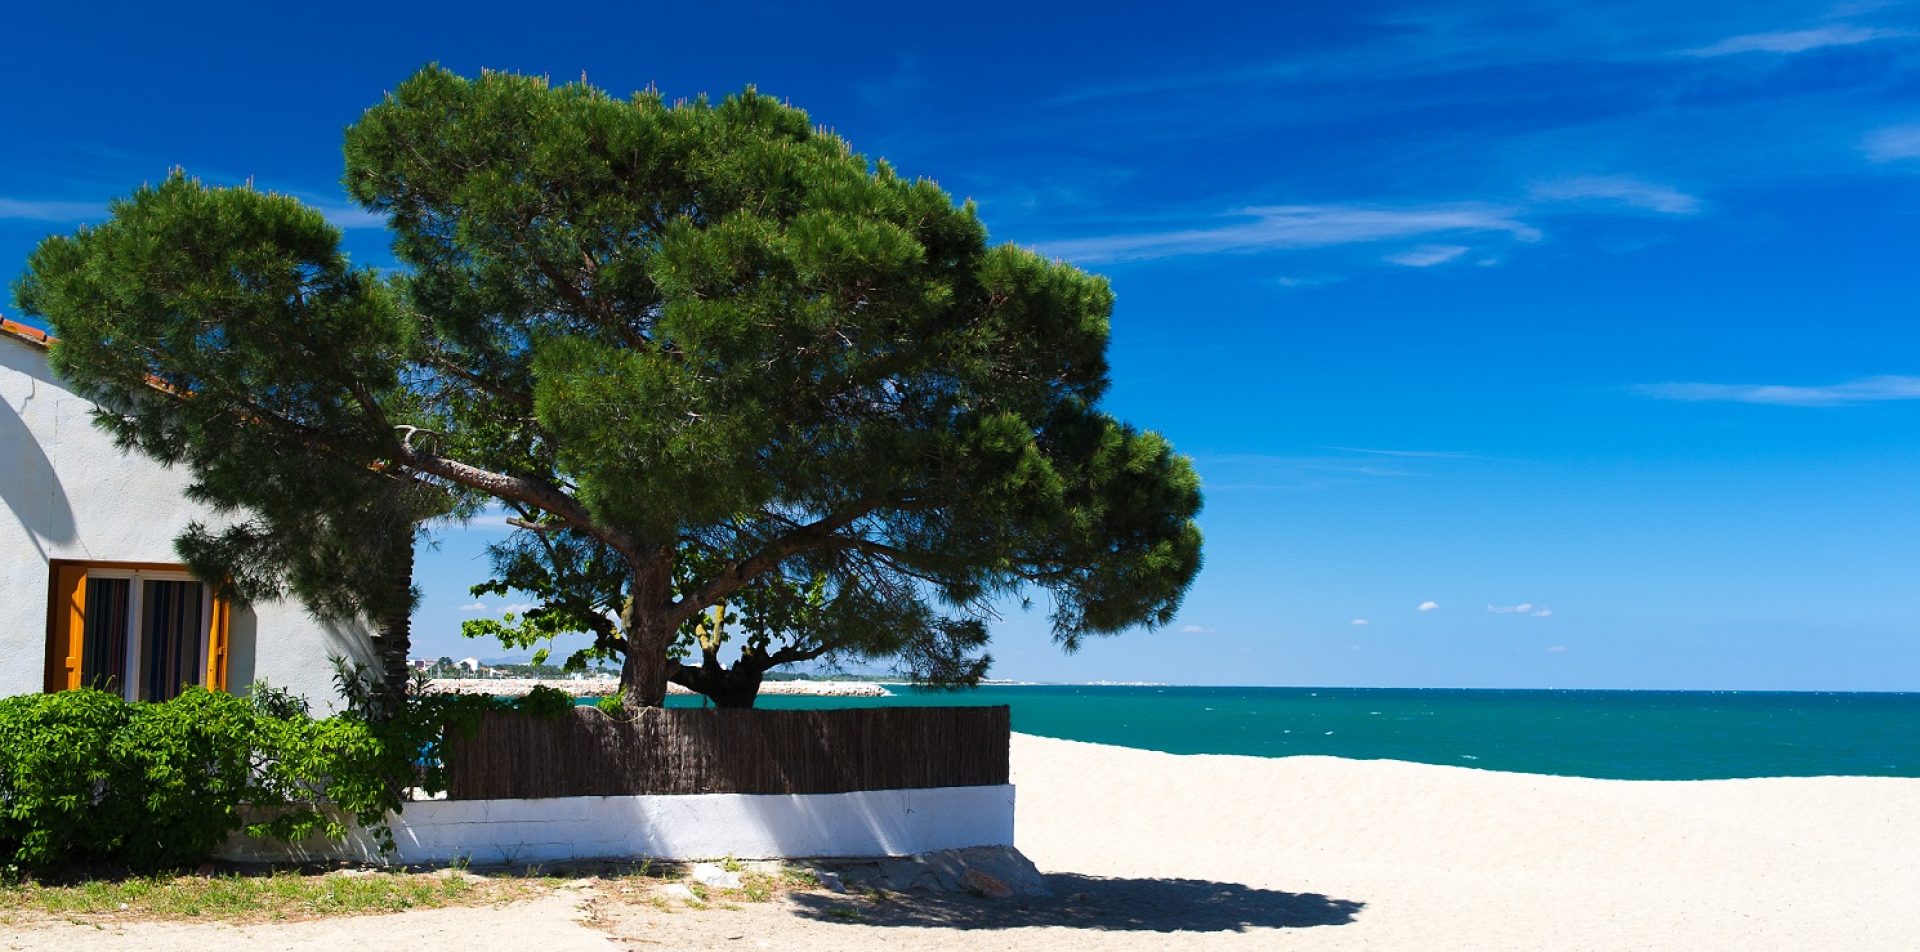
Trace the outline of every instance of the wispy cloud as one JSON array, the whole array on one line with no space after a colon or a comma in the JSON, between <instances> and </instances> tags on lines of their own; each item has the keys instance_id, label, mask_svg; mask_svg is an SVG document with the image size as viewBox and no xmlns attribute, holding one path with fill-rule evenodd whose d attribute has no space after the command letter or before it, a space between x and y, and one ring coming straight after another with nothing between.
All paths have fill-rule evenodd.
<instances>
[{"instance_id":1,"label":"wispy cloud","mask_svg":"<svg viewBox=\"0 0 1920 952\"><path fill-rule=\"evenodd\" d=\"M1884 162L1920 158L1920 122L1884 127L1871 133L1862 141L1862 149L1873 162Z\"/></svg>"},{"instance_id":2,"label":"wispy cloud","mask_svg":"<svg viewBox=\"0 0 1920 952\"><path fill-rule=\"evenodd\" d=\"M1305 289L1325 286L1339 283L1346 280L1342 277L1325 275L1297 276L1286 275L1276 279L1276 283L1282 287L1292 289Z\"/></svg>"},{"instance_id":3,"label":"wispy cloud","mask_svg":"<svg viewBox=\"0 0 1920 952\"><path fill-rule=\"evenodd\" d=\"M1628 176L1581 176L1549 182L1537 183L1528 190L1534 200L1550 202L1585 202L1600 201L1618 203L1629 207L1666 214L1688 215L1697 213L1701 207L1699 199L1670 186L1645 181Z\"/></svg>"},{"instance_id":4,"label":"wispy cloud","mask_svg":"<svg viewBox=\"0 0 1920 952\"><path fill-rule=\"evenodd\" d=\"M1198 625L1191 624L1182 626L1179 630L1183 633L1190 634L1211 634L1215 632L1213 628Z\"/></svg>"},{"instance_id":5,"label":"wispy cloud","mask_svg":"<svg viewBox=\"0 0 1920 952\"><path fill-rule=\"evenodd\" d=\"M1497 614L1515 614L1536 617L1550 617L1553 613L1552 609L1524 602L1515 605L1499 606L1491 604L1487 605L1487 612Z\"/></svg>"},{"instance_id":6,"label":"wispy cloud","mask_svg":"<svg viewBox=\"0 0 1920 952\"><path fill-rule=\"evenodd\" d=\"M0 220L24 220L54 222L75 222L104 217L106 210L104 204L82 202L30 199L17 199L0 197Z\"/></svg>"},{"instance_id":7,"label":"wispy cloud","mask_svg":"<svg viewBox=\"0 0 1920 952\"><path fill-rule=\"evenodd\" d=\"M1420 612L1430 612L1439 609L1437 602L1431 600L1427 600L1420 603L1416 610Z\"/></svg>"},{"instance_id":8,"label":"wispy cloud","mask_svg":"<svg viewBox=\"0 0 1920 952\"><path fill-rule=\"evenodd\" d=\"M1385 449L1342 446L1329 446L1328 449L1351 453L1403 458L1442 459L1486 459L1474 454L1456 451Z\"/></svg>"},{"instance_id":9,"label":"wispy cloud","mask_svg":"<svg viewBox=\"0 0 1920 952\"><path fill-rule=\"evenodd\" d=\"M533 605L535 604L522 602L509 604L502 606L500 610L502 614L513 614L517 616L523 615L537 606Z\"/></svg>"},{"instance_id":10,"label":"wispy cloud","mask_svg":"<svg viewBox=\"0 0 1920 952\"><path fill-rule=\"evenodd\" d=\"M1364 618L1355 618L1351 620L1350 625L1355 626L1365 626L1369 625L1369 620Z\"/></svg>"},{"instance_id":11,"label":"wispy cloud","mask_svg":"<svg viewBox=\"0 0 1920 952\"><path fill-rule=\"evenodd\" d=\"M0 220L22 220L64 223L103 219L108 215L105 203L38 199L21 199L0 197ZM382 228L387 226L386 216L350 205L310 202L331 224L342 229Z\"/></svg>"},{"instance_id":12,"label":"wispy cloud","mask_svg":"<svg viewBox=\"0 0 1920 952\"><path fill-rule=\"evenodd\" d=\"M309 202L313 207L320 211L329 223L340 229L349 230L368 228L385 228L388 223L386 216L354 206Z\"/></svg>"},{"instance_id":13,"label":"wispy cloud","mask_svg":"<svg viewBox=\"0 0 1920 952\"><path fill-rule=\"evenodd\" d=\"M470 603L461 605L458 610L464 613L475 613L487 611L487 605L481 601L477 601Z\"/></svg>"},{"instance_id":14,"label":"wispy cloud","mask_svg":"<svg viewBox=\"0 0 1920 952\"><path fill-rule=\"evenodd\" d=\"M1553 645L1545 649L1547 653L1567 653L1569 650L1565 645Z\"/></svg>"},{"instance_id":15,"label":"wispy cloud","mask_svg":"<svg viewBox=\"0 0 1920 952\"><path fill-rule=\"evenodd\" d=\"M1405 207L1385 207L1346 205L1298 205L1249 207L1221 216L1219 223L1180 229L1099 236L1042 243L1038 249L1044 253L1083 263L1143 260L1215 253L1311 248L1389 241L1444 234L1500 233L1525 242L1541 238L1539 230L1517 219L1515 209L1488 204L1462 203Z\"/></svg>"},{"instance_id":16,"label":"wispy cloud","mask_svg":"<svg viewBox=\"0 0 1920 952\"><path fill-rule=\"evenodd\" d=\"M1831 47L1850 46L1877 40L1913 36L1910 31L1839 24L1830 26L1799 30L1755 33L1730 37L1704 47L1683 51L1687 56L1712 57L1751 53L1791 54Z\"/></svg>"},{"instance_id":17,"label":"wispy cloud","mask_svg":"<svg viewBox=\"0 0 1920 952\"><path fill-rule=\"evenodd\" d=\"M1414 268L1426 268L1453 261L1468 252L1469 248L1459 245L1422 245L1401 253L1385 257L1388 262Z\"/></svg>"},{"instance_id":18,"label":"wispy cloud","mask_svg":"<svg viewBox=\"0 0 1920 952\"><path fill-rule=\"evenodd\" d=\"M1810 386L1762 384L1670 383L1642 385L1632 388L1643 395L1659 399L1692 402L1729 402L1785 406L1830 407L1862 403L1920 399L1920 377L1885 375L1830 385Z\"/></svg>"}]
</instances>

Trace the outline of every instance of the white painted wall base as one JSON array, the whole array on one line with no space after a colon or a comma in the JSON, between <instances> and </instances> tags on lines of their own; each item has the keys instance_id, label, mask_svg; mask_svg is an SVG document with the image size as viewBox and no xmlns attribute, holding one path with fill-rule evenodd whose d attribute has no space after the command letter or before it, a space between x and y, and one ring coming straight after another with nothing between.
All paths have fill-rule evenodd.
<instances>
[{"instance_id":1,"label":"white painted wall base","mask_svg":"<svg viewBox=\"0 0 1920 952\"><path fill-rule=\"evenodd\" d=\"M391 823L397 850L383 858L370 837L358 830L342 844L322 839L288 845L235 837L219 852L223 859L253 862L348 861L407 864L439 864L462 861L485 865L594 859L647 858L676 860L733 857L744 859L897 856L968 847L1013 845L1015 787L1006 785L887 790L815 795L754 795L732 794L557 798L526 800L426 801L410 803Z\"/></svg>"}]
</instances>

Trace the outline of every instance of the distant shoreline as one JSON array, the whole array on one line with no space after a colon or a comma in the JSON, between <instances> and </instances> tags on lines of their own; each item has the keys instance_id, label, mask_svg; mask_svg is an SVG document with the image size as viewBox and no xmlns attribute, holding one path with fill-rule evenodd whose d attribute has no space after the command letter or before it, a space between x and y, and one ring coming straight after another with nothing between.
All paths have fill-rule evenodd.
<instances>
[{"instance_id":1,"label":"distant shoreline","mask_svg":"<svg viewBox=\"0 0 1920 952\"><path fill-rule=\"evenodd\" d=\"M536 686L550 687L577 698L614 696L619 690L619 681L610 678L578 679L498 678L448 678L428 680L428 691L435 693L471 693L507 697L525 696ZM764 695L842 697L886 697L892 692L875 682L784 680L763 682L759 694ZM667 692L674 695L691 695L697 693L670 683Z\"/></svg>"}]
</instances>

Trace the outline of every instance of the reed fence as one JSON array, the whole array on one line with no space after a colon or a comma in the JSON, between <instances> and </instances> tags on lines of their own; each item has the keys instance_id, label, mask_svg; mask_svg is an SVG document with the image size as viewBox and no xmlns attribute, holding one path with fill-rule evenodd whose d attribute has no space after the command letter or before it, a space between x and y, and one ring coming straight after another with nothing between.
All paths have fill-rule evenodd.
<instances>
[{"instance_id":1,"label":"reed fence","mask_svg":"<svg viewBox=\"0 0 1920 952\"><path fill-rule=\"evenodd\" d=\"M541 718L515 712L487 713L473 734L449 736L443 751L451 800L724 793L763 794L814 794L887 789L1006 784L1009 776L1010 712L1006 705L799 710L647 709L630 721L583 707L562 718Z\"/></svg>"}]
</instances>

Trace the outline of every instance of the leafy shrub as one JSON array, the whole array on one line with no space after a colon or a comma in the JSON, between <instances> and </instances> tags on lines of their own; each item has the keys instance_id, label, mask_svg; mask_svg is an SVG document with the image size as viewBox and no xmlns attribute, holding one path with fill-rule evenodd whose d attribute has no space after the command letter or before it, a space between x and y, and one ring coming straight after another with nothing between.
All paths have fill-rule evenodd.
<instances>
[{"instance_id":1,"label":"leafy shrub","mask_svg":"<svg viewBox=\"0 0 1920 952\"><path fill-rule=\"evenodd\" d=\"M338 840L347 834L349 821L367 830L385 850L394 845L385 820L402 809L416 788L430 795L446 788L441 752L449 732L472 732L485 712L514 709L531 716L564 716L574 708L566 693L542 686L512 705L484 695L426 693L420 680L401 692L381 692L363 667L341 668L336 679L346 707L334 717L313 718L301 698L261 683L243 697L193 687L167 703L126 702L117 695L88 689L0 698L0 873L82 859L111 859L142 870L196 864L234 833L293 841L318 833Z\"/></svg>"},{"instance_id":2,"label":"leafy shrub","mask_svg":"<svg viewBox=\"0 0 1920 952\"><path fill-rule=\"evenodd\" d=\"M598 699L593 706L610 717L622 717L624 713L624 693L617 693Z\"/></svg>"},{"instance_id":3,"label":"leafy shrub","mask_svg":"<svg viewBox=\"0 0 1920 952\"><path fill-rule=\"evenodd\" d=\"M561 690L545 685L536 685L525 695L514 701L514 707L519 711L535 717L552 719L569 716L576 705L572 696Z\"/></svg>"},{"instance_id":4,"label":"leafy shrub","mask_svg":"<svg viewBox=\"0 0 1920 952\"><path fill-rule=\"evenodd\" d=\"M350 717L311 719L298 699L262 686L249 698L194 688L165 703L127 702L110 693L81 690L0 699L0 866L39 867L76 859L106 859L145 869L197 863L243 825L241 806L261 807L268 818L246 829L249 834L297 839L320 830L338 838L346 831L326 807L333 804L367 826L378 826L399 805L403 789L391 781L387 745L368 722Z\"/></svg>"},{"instance_id":5,"label":"leafy shrub","mask_svg":"<svg viewBox=\"0 0 1920 952\"><path fill-rule=\"evenodd\" d=\"M95 690L79 690L46 695L29 695L0 699L0 865L35 865L74 853L101 853L116 848L115 833L124 830L127 807L122 803L108 802L125 784L110 751L111 739L127 722L131 713L120 697Z\"/></svg>"}]
</instances>

